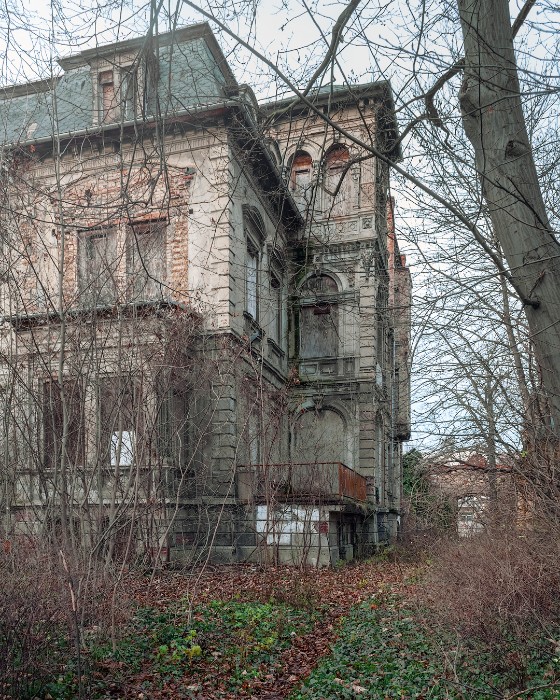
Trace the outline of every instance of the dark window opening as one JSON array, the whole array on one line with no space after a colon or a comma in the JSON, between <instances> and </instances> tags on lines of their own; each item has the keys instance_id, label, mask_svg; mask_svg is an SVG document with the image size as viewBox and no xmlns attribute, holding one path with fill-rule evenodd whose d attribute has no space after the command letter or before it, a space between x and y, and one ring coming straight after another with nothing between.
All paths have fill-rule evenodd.
<instances>
[{"instance_id":1,"label":"dark window opening","mask_svg":"<svg viewBox=\"0 0 560 700\"><path fill-rule=\"evenodd\" d=\"M161 392L159 397L158 424L158 452L161 459L167 461L177 468L182 468L188 465L188 418L189 414L188 395L186 390L174 387Z\"/></svg>"},{"instance_id":2,"label":"dark window opening","mask_svg":"<svg viewBox=\"0 0 560 700\"><path fill-rule=\"evenodd\" d=\"M248 242L246 257L246 310L254 320L258 320L258 257L257 250Z\"/></svg>"},{"instance_id":3,"label":"dark window opening","mask_svg":"<svg viewBox=\"0 0 560 700\"><path fill-rule=\"evenodd\" d=\"M67 467L74 467L85 463L85 418L82 385L76 380L68 380L63 382L62 386L55 380L48 380L43 383L43 406L42 404L44 462L45 468L52 469L61 464L61 459L64 453L64 460Z\"/></svg>"},{"instance_id":4,"label":"dark window opening","mask_svg":"<svg viewBox=\"0 0 560 700\"><path fill-rule=\"evenodd\" d=\"M281 344L283 333L283 324L282 293L282 286L280 281L277 277L272 276L270 281L271 293L271 305L272 319L269 331L269 335L277 344Z\"/></svg>"}]
</instances>

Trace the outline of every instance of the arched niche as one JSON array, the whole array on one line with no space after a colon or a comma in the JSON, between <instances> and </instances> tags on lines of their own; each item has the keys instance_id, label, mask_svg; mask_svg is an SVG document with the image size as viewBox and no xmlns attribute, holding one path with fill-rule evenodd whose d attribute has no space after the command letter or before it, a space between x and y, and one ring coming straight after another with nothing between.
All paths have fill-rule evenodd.
<instances>
[{"instance_id":1,"label":"arched niche","mask_svg":"<svg viewBox=\"0 0 560 700\"><path fill-rule=\"evenodd\" d=\"M292 446L292 455L294 462L303 463L326 463L341 462L349 466L350 456L348 431L346 422L341 414L330 406L320 409L312 408L302 411L296 419L293 425Z\"/></svg>"}]
</instances>

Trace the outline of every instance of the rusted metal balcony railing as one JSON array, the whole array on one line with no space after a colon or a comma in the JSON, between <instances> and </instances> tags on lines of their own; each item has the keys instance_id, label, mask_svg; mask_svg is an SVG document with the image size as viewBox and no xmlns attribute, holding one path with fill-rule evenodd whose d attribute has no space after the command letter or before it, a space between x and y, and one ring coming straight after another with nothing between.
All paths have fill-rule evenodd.
<instances>
[{"instance_id":1,"label":"rusted metal balcony railing","mask_svg":"<svg viewBox=\"0 0 560 700\"><path fill-rule=\"evenodd\" d=\"M364 502L367 500L366 479L355 471L339 461L326 463L291 463L237 466L238 497L243 502L261 502L273 499L282 502L298 500L321 502L341 502L347 499Z\"/></svg>"}]
</instances>

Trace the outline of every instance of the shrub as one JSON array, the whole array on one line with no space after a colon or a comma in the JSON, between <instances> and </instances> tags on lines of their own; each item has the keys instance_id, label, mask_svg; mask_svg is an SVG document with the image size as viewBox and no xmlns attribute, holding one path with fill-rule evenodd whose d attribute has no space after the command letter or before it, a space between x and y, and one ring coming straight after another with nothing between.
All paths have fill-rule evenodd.
<instances>
[{"instance_id":1,"label":"shrub","mask_svg":"<svg viewBox=\"0 0 560 700\"><path fill-rule=\"evenodd\" d=\"M64 586L47 555L36 553L26 558L24 563L11 554L0 555L0 579L2 583L0 590L0 647L4 651L0 655L0 677L2 681L0 697L24 699L34 697L40 693L51 676L60 669L68 650L67 619L65 613L65 597Z\"/></svg>"},{"instance_id":2,"label":"shrub","mask_svg":"<svg viewBox=\"0 0 560 700\"><path fill-rule=\"evenodd\" d=\"M465 635L474 635L492 644L515 641L524 642L536 634L552 636L560 624L560 541L557 533L533 531L516 531L510 523L495 523L484 532L474 537L458 541L448 541L440 546L423 593L444 623L450 624Z\"/></svg>"}]
</instances>

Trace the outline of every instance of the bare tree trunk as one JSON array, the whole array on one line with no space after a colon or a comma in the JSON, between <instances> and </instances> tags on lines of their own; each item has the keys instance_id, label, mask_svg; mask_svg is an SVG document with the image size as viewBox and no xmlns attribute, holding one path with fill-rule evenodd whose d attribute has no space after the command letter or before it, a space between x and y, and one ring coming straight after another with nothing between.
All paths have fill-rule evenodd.
<instances>
[{"instance_id":1,"label":"bare tree trunk","mask_svg":"<svg viewBox=\"0 0 560 700\"><path fill-rule=\"evenodd\" d=\"M458 0L465 45L465 72L460 97L464 129L475 150L477 168L482 179L483 191L494 230L508 264L512 278L525 297L533 302L526 310L531 337L541 371L543 386L548 395L551 411L551 429L560 438L560 245L552 234L544 204L523 114L507 0Z\"/></svg>"}]
</instances>

